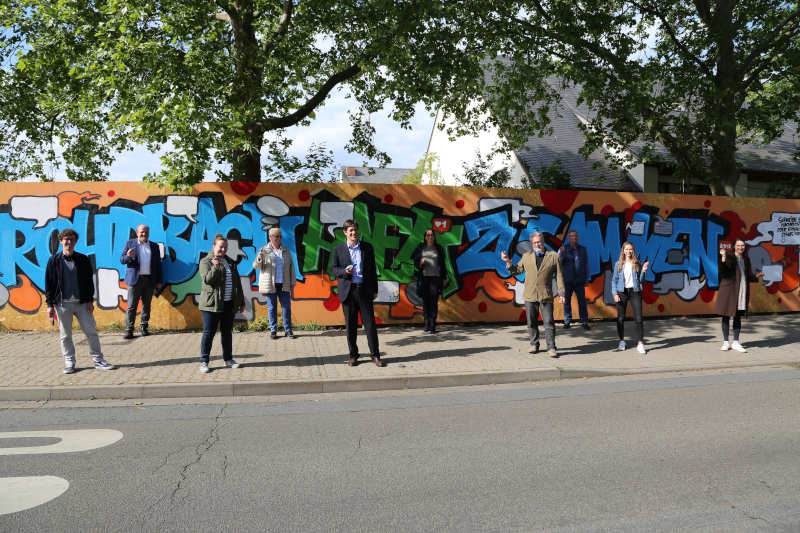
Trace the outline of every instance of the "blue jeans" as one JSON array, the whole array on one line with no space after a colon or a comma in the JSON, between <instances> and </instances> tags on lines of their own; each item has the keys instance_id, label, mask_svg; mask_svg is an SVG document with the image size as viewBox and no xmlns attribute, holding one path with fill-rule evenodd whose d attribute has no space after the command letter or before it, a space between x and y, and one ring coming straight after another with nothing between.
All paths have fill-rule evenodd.
<instances>
[{"instance_id":1,"label":"blue jeans","mask_svg":"<svg viewBox=\"0 0 800 533\"><path fill-rule=\"evenodd\" d=\"M580 320L583 324L588 323L588 317L587 304L585 294L585 284L581 283L573 283L564 281L565 294L564 296L565 300L563 305L564 313L564 324L570 324L572 317L572 309L571 302L573 291L577 297Z\"/></svg>"},{"instance_id":2,"label":"blue jeans","mask_svg":"<svg viewBox=\"0 0 800 533\"><path fill-rule=\"evenodd\" d=\"M95 362L99 361L103 359L100 343L96 328L96 324L93 314L89 313L87 307L87 303L59 303L54 306L59 328L62 354L66 360L75 361L75 348L72 337L73 316L77 318L80 328L86 336L89 347L89 351Z\"/></svg>"},{"instance_id":3,"label":"blue jeans","mask_svg":"<svg viewBox=\"0 0 800 533\"><path fill-rule=\"evenodd\" d=\"M276 293L269 293L265 295L268 309L268 319L271 332L277 332L277 304L279 299L281 305L284 331L288 333L292 331L291 316L291 293L282 290L282 284L275 284L276 289Z\"/></svg>"},{"instance_id":4,"label":"blue jeans","mask_svg":"<svg viewBox=\"0 0 800 533\"><path fill-rule=\"evenodd\" d=\"M201 362L208 363L213 339L219 326L220 331L223 360L232 360L232 330L235 312L232 301L224 302L224 307L222 312L201 311L203 330L201 342Z\"/></svg>"}]
</instances>

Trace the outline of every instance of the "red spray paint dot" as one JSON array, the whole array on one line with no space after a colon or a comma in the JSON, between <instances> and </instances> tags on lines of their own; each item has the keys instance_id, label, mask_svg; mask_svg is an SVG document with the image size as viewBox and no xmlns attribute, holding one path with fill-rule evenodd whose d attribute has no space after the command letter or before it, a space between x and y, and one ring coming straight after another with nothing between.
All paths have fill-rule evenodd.
<instances>
[{"instance_id":1,"label":"red spray paint dot","mask_svg":"<svg viewBox=\"0 0 800 533\"><path fill-rule=\"evenodd\" d=\"M245 196L250 194L254 192L258 185L258 182L231 182L231 187L233 191L237 194Z\"/></svg>"},{"instance_id":2,"label":"red spray paint dot","mask_svg":"<svg viewBox=\"0 0 800 533\"><path fill-rule=\"evenodd\" d=\"M325 309L332 312L337 310L340 306L340 302L336 294L331 293L329 297L323 304Z\"/></svg>"},{"instance_id":3,"label":"red spray paint dot","mask_svg":"<svg viewBox=\"0 0 800 533\"><path fill-rule=\"evenodd\" d=\"M487 302L480 302L478 306L478 309L480 313L484 313L486 312L488 307L486 303Z\"/></svg>"},{"instance_id":4,"label":"red spray paint dot","mask_svg":"<svg viewBox=\"0 0 800 533\"><path fill-rule=\"evenodd\" d=\"M460 199L456 201L455 206L459 209L463 208L465 204L466 203L462 200Z\"/></svg>"},{"instance_id":5,"label":"red spray paint dot","mask_svg":"<svg viewBox=\"0 0 800 533\"><path fill-rule=\"evenodd\" d=\"M601 210L602 215L605 217L609 217L614 212L614 208L610 205L605 205Z\"/></svg>"},{"instance_id":6,"label":"red spray paint dot","mask_svg":"<svg viewBox=\"0 0 800 533\"><path fill-rule=\"evenodd\" d=\"M700 296L703 302L708 303L712 301L714 297L714 291L708 288L709 287L704 287L700 292Z\"/></svg>"},{"instance_id":7,"label":"red spray paint dot","mask_svg":"<svg viewBox=\"0 0 800 533\"><path fill-rule=\"evenodd\" d=\"M711 206L711 202L710 200L706 200L704 203L704 207L706 208L710 208Z\"/></svg>"},{"instance_id":8,"label":"red spray paint dot","mask_svg":"<svg viewBox=\"0 0 800 533\"><path fill-rule=\"evenodd\" d=\"M640 201L636 201L632 206L632 208L636 211L638 211L643 205L644 204Z\"/></svg>"},{"instance_id":9,"label":"red spray paint dot","mask_svg":"<svg viewBox=\"0 0 800 533\"><path fill-rule=\"evenodd\" d=\"M773 284L767 287L766 288L767 292L771 294L775 294L778 292L779 286L778 284Z\"/></svg>"},{"instance_id":10,"label":"red spray paint dot","mask_svg":"<svg viewBox=\"0 0 800 533\"><path fill-rule=\"evenodd\" d=\"M303 202L304 202L308 201L310 197L310 193L308 190L304 189L298 193L298 199Z\"/></svg>"},{"instance_id":11,"label":"red spray paint dot","mask_svg":"<svg viewBox=\"0 0 800 533\"><path fill-rule=\"evenodd\" d=\"M663 304L659 304L658 309L658 311L663 313L665 309L665 306Z\"/></svg>"},{"instance_id":12,"label":"red spray paint dot","mask_svg":"<svg viewBox=\"0 0 800 533\"><path fill-rule=\"evenodd\" d=\"M387 194L384 198L384 203L392 203L393 201L393 197L391 194Z\"/></svg>"},{"instance_id":13,"label":"red spray paint dot","mask_svg":"<svg viewBox=\"0 0 800 533\"><path fill-rule=\"evenodd\" d=\"M107 193L109 197L111 197L115 196L115 191L113 190L109 190L108 193Z\"/></svg>"},{"instance_id":14,"label":"red spray paint dot","mask_svg":"<svg viewBox=\"0 0 800 533\"><path fill-rule=\"evenodd\" d=\"M778 297L777 301L779 304L782 303L782 298L780 297Z\"/></svg>"}]
</instances>

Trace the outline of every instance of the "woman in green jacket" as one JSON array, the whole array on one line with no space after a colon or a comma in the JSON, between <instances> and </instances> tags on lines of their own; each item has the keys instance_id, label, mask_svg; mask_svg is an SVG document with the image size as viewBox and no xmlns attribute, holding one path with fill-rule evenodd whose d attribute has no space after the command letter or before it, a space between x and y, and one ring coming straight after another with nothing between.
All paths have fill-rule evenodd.
<instances>
[{"instance_id":1,"label":"woman in green jacket","mask_svg":"<svg viewBox=\"0 0 800 533\"><path fill-rule=\"evenodd\" d=\"M241 366L232 358L232 331L235 313L244 311L244 300L241 282L235 262L226 257L227 247L227 239L220 234L216 234L212 250L199 264L199 272L202 284L199 302L203 325L203 333L201 343L201 372L206 373L210 371L208 365L212 343L218 326L220 330L224 363L227 368L237 368Z\"/></svg>"}]
</instances>

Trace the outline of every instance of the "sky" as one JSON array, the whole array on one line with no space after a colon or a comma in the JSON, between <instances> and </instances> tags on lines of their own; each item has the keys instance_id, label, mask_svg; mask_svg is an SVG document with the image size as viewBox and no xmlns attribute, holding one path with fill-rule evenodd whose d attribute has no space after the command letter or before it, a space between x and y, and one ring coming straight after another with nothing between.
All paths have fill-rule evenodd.
<instances>
[{"instance_id":1,"label":"sky","mask_svg":"<svg viewBox=\"0 0 800 533\"><path fill-rule=\"evenodd\" d=\"M354 100L344 98L345 90L335 89L326 101L325 105L316 111L316 117L308 127L293 127L287 130L286 136L294 141L291 153L299 157L305 156L311 143L319 144L323 143L334 152L334 163L337 168L341 166L361 166L364 161L363 156L346 152L345 147L351 135L350 122L347 112L356 110ZM388 153L392 159L391 168L414 168L425 153L435 118L419 104L415 117L411 122L412 130L405 130L388 117L387 112L371 115L376 131L375 141L378 148ZM158 170L160 165L159 154L153 154L143 147L131 151L122 153L110 169L110 181L139 181L145 173ZM58 181L65 180L62 173L56 172L55 176ZM209 175L208 180L215 181L214 175ZM369 164L378 164L374 160Z\"/></svg>"}]
</instances>

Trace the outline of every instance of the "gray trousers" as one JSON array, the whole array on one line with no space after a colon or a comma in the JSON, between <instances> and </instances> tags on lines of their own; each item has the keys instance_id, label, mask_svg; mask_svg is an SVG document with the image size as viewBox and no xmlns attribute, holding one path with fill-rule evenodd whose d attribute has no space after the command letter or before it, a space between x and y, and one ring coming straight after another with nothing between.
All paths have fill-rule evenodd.
<instances>
[{"instance_id":1,"label":"gray trousers","mask_svg":"<svg viewBox=\"0 0 800 533\"><path fill-rule=\"evenodd\" d=\"M93 314L89 313L87 309L87 303L60 303L54 306L55 311L58 321L62 354L66 360L75 361L75 348L72 337L73 316L77 318L80 327L87 338L90 354L95 361L103 360L103 357L99 339L96 328L96 324Z\"/></svg>"},{"instance_id":2,"label":"gray trousers","mask_svg":"<svg viewBox=\"0 0 800 533\"><path fill-rule=\"evenodd\" d=\"M540 310L542 317L547 349L556 349L555 342L555 330L553 314L554 312L554 305L552 301L546 302L536 302L526 301L525 305L527 317L527 326L531 345L540 345L540 336L538 324L538 317Z\"/></svg>"},{"instance_id":3,"label":"gray trousers","mask_svg":"<svg viewBox=\"0 0 800 533\"><path fill-rule=\"evenodd\" d=\"M126 319L126 330L133 330L139 301L141 298L142 304L142 308L140 320L141 326L146 327L149 322L151 303L154 290L154 284L151 276L147 275L142 276L140 275L135 285L128 287Z\"/></svg>"}]
</instances>

